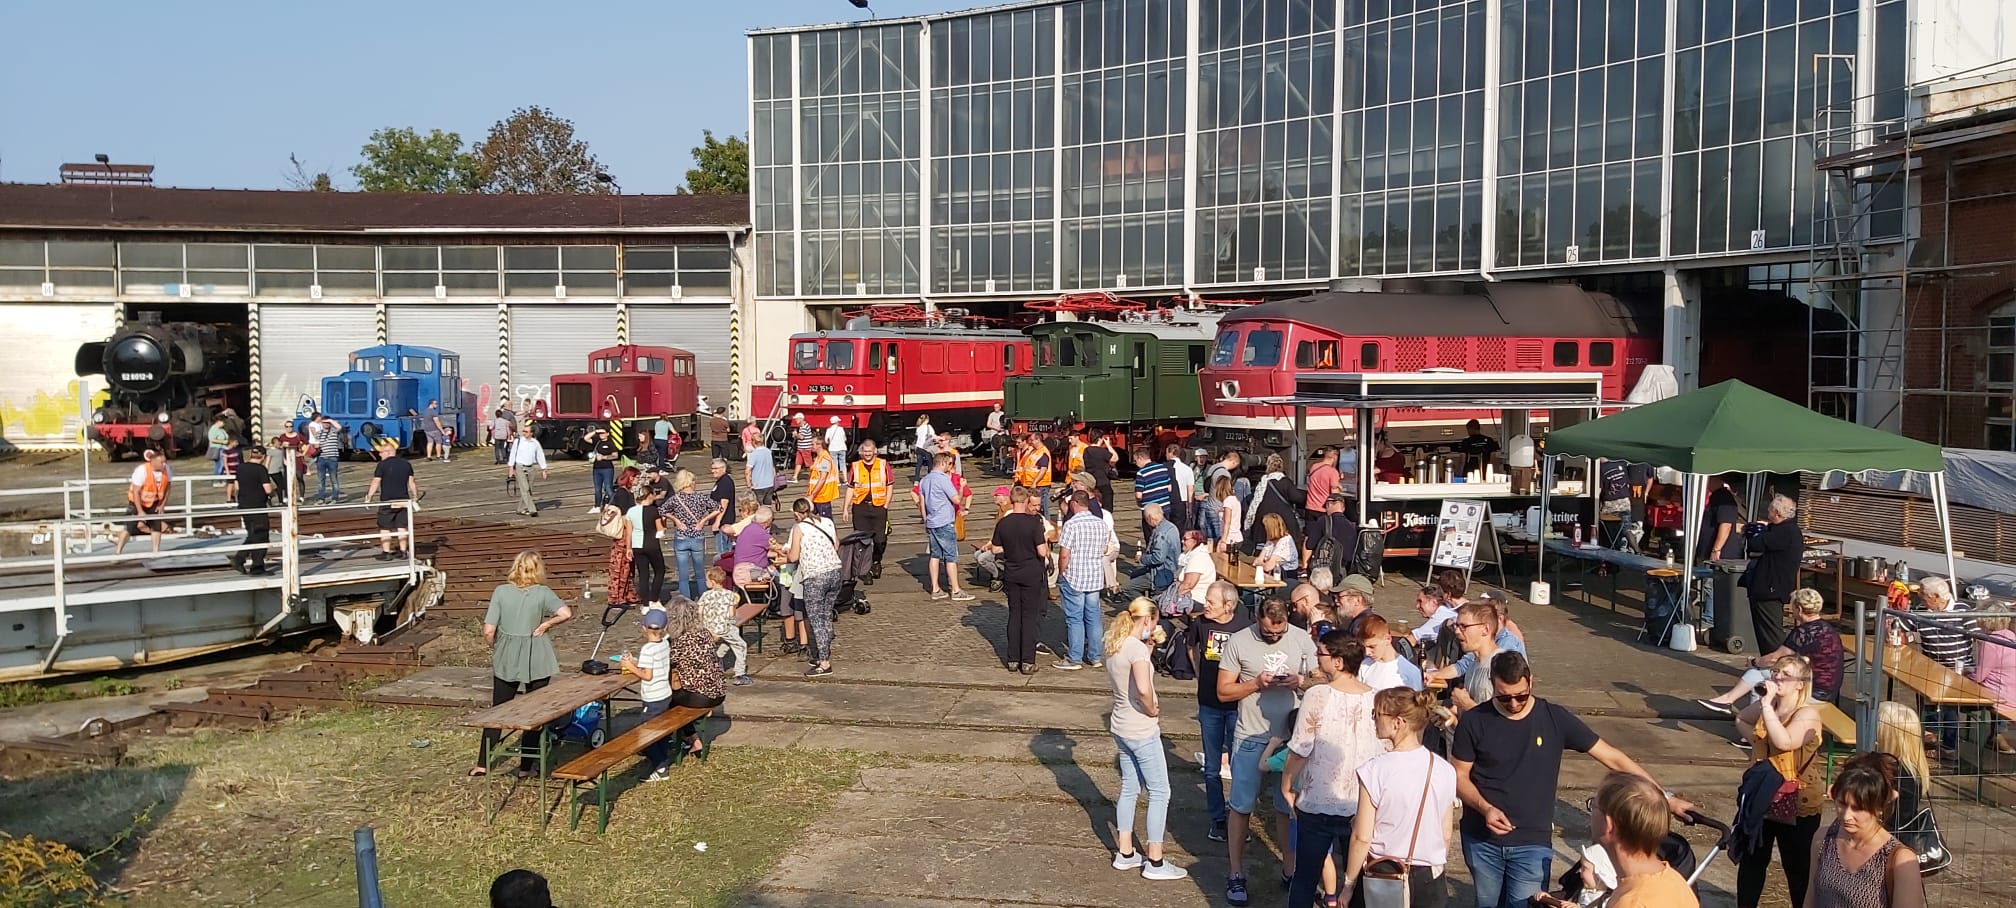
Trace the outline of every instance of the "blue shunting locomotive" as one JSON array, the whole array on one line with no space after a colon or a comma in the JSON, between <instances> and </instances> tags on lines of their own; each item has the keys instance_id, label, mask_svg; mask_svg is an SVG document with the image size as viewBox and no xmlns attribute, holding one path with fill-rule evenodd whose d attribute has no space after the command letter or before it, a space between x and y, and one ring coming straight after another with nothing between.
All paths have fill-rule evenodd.
<instances>
[{"instance_id":1,"label":"blue shunting locomotive","mask_svg":"<svg viewBox=\"0 0 2016 908\"><path fill-rule=\"evenodd\" d=\"M458 355L440 348L394 344L362 348L349 355L350 370L322 379L319 409L347 429L352 449L367 450L382 436L397 440L403 450L425 451L429 403L438 401L441 423L452 432L455 444L475 443L473 405L462 390ZM297 428L305 424L308 413L300 413L295 421Z\"/></svg>"}]
</instances>

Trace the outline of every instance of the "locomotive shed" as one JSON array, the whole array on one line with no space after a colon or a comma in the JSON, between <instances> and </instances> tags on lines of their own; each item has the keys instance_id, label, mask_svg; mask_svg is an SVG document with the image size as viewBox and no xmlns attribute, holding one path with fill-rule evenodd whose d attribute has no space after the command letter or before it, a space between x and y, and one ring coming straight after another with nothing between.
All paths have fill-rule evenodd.
<instances>
[{"instance_id":1,"label":"locomotive shed","mask_svg":"<svg viewBox=\"0 0 2016 908\"><path fill-rule=\"evenodd\" d=\"M351 370L351 352L389 344L434 348L459 357L459 398L468 404L470 442L498 403L554 405L556 377L580 373L593 352L617 345L673 345L693 355L686 377L715 405L747 413L751 382L765 369L783 372L789 334L810 326L798 306L755 311L746 196L484 195L251 191L0 183L0 324L7 330L12 358L0 378L0 451L75 449L86 426L125 425L141 437L117 452L125 456L175 430L177 455L200 454L210 415L232 407L252 438L269 439L323 400L325 380ZM163 368L129 368L105 346L157 325L156 352L133 360ZM377 418L375 396L345 428ZM122 395L123 373L146 388Z\"/></svg>"}]
</instances>

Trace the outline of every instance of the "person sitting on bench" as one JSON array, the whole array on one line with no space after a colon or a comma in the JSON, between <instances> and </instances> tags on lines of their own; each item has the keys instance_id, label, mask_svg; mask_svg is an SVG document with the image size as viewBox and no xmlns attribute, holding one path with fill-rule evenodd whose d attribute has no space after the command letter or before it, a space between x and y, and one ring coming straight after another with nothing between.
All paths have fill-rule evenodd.
<instances>
[{"instance_id":1,"label":"person sitting on bench","mask_svg":"<svg viewBox=\"0 0 2016 908\"><path fill-rule=\"evenodd\" d=\"M1785 637L1779 648L1748 660L1745 672L1736 683L1716 698L1696 700L1700 705L1722 715L1734 715L1736 702L1752 694L1755 686L1771 675L1771 669L1782 657L1801 654L1811 662L1813 671L1812 695L1815 699L1831 703L1836 702L1844 670L1845 654L1838 631L1832 622L1823 617L1824 601L1820 593L1812 588L1802 588L1793 592L1790 598L1799 622Z\"/></svg>"}]
</instances>

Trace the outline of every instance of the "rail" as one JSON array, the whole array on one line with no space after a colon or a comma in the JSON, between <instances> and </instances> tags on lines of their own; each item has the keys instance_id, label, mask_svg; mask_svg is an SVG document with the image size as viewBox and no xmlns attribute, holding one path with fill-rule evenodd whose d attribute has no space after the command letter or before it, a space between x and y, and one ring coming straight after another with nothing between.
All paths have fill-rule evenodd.
<instances>
[{"instance_id":1,"label":"rail","mask_svg":"<svg viewBox=\"0 0 2016 908\"><path fill-rule=\"evenodd\" d=\"M282 611L260 631L261 637L279 625L298 608L303 578L301 553L363 542L379 542L380 530L348 535L315 535L304 539L300 531L303 516L391 507L403 511L405 547L407 578L415 577L420 570L414 541L417 504L409 501L334 504L303 508L298 506L298 495L290 494L284 506L253 509L201 504L186 500L182 506L171 506L150 517L172 519L179 511L185 527L182 537L194 536L194 516L278 516L278 535L266 542L203 547L201 556L232 555L245 552L278 550L282 596ZM0 531L49 531L50 556L8 559L4 566L13 572L48 568L57 638L43 660L44 672L53 666L70 634L70 575L75 569L112 565L144 564L192 556L189 550L169 549L101 554L79 554L71 551L73 535L80 530L88 552L93 524L104 522L96 517L66 518L61 520L0 523ZM14 490L18 495L68 493L75 488L67 482L62 487ZM88 505L79 513L90 514Z\"/></svg>"}]
</instances>

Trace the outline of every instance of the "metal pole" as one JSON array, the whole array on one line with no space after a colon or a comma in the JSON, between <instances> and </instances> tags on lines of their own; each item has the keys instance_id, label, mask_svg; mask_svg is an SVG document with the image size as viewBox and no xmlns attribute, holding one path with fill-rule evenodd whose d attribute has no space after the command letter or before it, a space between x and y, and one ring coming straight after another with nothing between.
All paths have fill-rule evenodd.
<instances>
[{"instance_id":1,"label":"metal pole","mask_svg":"<svg viewBox=\"0 0 2016 908\"><path fill-rule=\"evenodd\" d=\"M1376 472L1373 464L1375 453L1373 442L1372 422L1375 414L1371 408L1359 407L1354 414L1357 446L1357 471L1355 477L1358 516L1357 520L1361 528L1368 525Z\"/></svg>"},{"instance_id":2,"label":"metal pole","mask_svg":"<svg viewBox=\"0 0 2016 908\"><path fill-rule=\"evenodd\" d=\"M1870 682L1870 673L1865 662L1867 638L1867 601L1855 600L1854 643L1853 660L1855 668L1855 717L1858 749L1865 738L1873 741L1874 710L1870 708L1873 701L1873 687ZM1865 721L1873 728L1865 735L1863 728Z\"/></svg>"},{"instance_id":3,"label":"metal pole","mask_svg":"<svg viewBox=\"0 0 2016 908\"><path fill-rule=\"evenodd\" d=\"M83 464L84 492L84 512L83 531L85 550L89 551L91 531L90 456L90 403L92 395L88 380L80 378L77 384L78 408L80 419L80 447ZM58 545L64 544L64 540L59 536ZM68 500L66 494L65 508L67 513Z\"/></svg>"},{"instance_id":4,"label":"metal pole","mask_svg":"<svg viewBox=\"0 0 2016 908\"><path fill-rule=\"evenodd\" d=\"M358 887L358 908L383 908L383 900L379 885L374 829L368 826L357 828L354 834L354 849Z\"/></svg>"},{"instance_id":5,"label":"metal pole","mask_svg":"<svg viewBox=\"0 0 2016 908\"><path fill-rule=\"evenodd\" d=\"M1876 638L1870 648L1874 654L1870 661L1869 677L1862 684L1868 695L1857 715L1857 751L1871 751L1876 747L1877 719L1881 700L1880 687L1888 644L1888 625L1895 619L1888 614L1887 603L1881 603L1878 607L1875 629Z\"/></svg>"},{"instance_id":6,"label":"metal pole","mask_svg":"<svg viewBox=\"0 0 2016 908\"><path fill-rule=\"evenodd\" d=\"M1947 577L1955 596L1963 595L1958 586L1958 577L1951 530L1951 517L1944 472L1931 473L1934 502L1943 540L1947 565Z\"/></svg>"}]
</instances>

